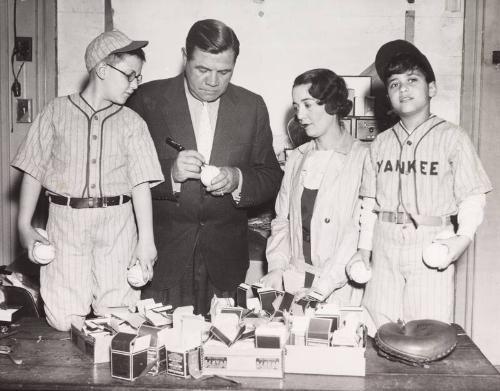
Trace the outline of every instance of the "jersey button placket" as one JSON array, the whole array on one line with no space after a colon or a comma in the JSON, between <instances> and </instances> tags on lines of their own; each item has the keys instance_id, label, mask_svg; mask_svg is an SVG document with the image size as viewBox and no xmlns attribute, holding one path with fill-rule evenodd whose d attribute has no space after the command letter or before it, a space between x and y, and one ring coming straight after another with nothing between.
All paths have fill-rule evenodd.
<instances>
[{"instance_id":1,"label":"jersey button placket","mask_svg":"<svg viewBox=\"0 0 500 391\"><path fill-rule=\"evenodd\" d=\"M403 145L403 152L401 155L401 166L405 165L404 166L404 175L400 175L401 181L401 199L405 208L406 209L410 209L409 193L411 193L413 188L413 179L414 167L411 172L409 166L413 160L413 155L412 140L406 140ZM406 229L406 228L403 224L403 228Z\"/></svg>"},{"instance_id":2,"label":"jersey button placket","mask_svg":"<svg viewBox=\"0 0 500 391\"><path fill-rule=\"evenodd\" d=\"M99 183L98 159L100 146L99 139L101 123L99 120L99 116L96 114L91 122L91 140L90 144L88 161L89 163L89 181L90 195L94 197L100 196L96 190L97 186L96 184Z\"/></svg>"}]
</instances>

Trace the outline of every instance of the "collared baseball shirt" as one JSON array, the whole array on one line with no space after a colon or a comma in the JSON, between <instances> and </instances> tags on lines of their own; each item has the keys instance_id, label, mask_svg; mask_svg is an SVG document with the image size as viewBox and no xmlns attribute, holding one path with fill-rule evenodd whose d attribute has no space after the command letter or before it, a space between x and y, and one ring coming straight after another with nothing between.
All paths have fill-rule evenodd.
<instances>
[{"instance_id":1,"label":"collared baseball shirt","mask_svg":"<svg viewBox=\"0 0 500 391\"><path fill-rule=\"evenodd\" d=\"M155 147L145 123L137 114L127 107L112 104L96 112L78 93L69 96L59 97L50 102L37 117L12 163L16 167L38 180L49 192L71 197L98 197L130 194L133 187L146 182L152 186L163 181L163 176ZM135 305L141 293L131 288L126 279L126 270L133 256L137 241L137 233L132 204L128 203L104 208L75 209L68 206L50 203L47 227L49 239L56 249L56 260L40 269L41 292L48 323L59 330L69 330L71 323L80 325L92 306L94 313L101 315L107 313L107 307Z\"/></svg>"},{"instance_id":2,"label":"collared baseball shirt","mask_svg":"<svg viewBox=\"0 0 500 391\"><path fill-rule=\"evenodd\" d=\"M470 195L486 193L492 189L491 183L467 134L459 127L436 116L432 116L410 133L401 122L380 134L373 142L370 149L370 158L365 165L361 195L367 197L376 198L377 210L384 211L405 211L414 215L437 216L453 215L457 213L457 205Z\"/></svg>"},{"instance_id":3,"label":"collared baseball shirt","mask_svg":"<svg viewBox=\"0 0 500 391\"><path fill-rule=\"evenodd\" d=\"M456 214L460 206L472 197L486 193L492 189L489 179L469 138L464 130L436 116L431 116L410 133L401 122L377 136L370 147L370 155L364 166L361 196L375 198L375 209L379 211L407 212L415 216L447 216ZM405 224L398 224L369 218L373 227L372 277L366 286L363 302L378 327L388 321L423 319L435 319L450 323L453 319L454 297L454 264L442 271L430 268L423 262L423 251L442 232L453 234L453 226L449 223L438 226ZM370 232L371 228L366 227L367 220L362 221L362 249L372 240L364 236L364 231Z\"/></svg>"},{"instance_id":4,"label":"collared baseball shirt","mask_svg":"<svg viewBox=\"0 0 500 391\"><path fill-rule=\"evenodd\" d=\"M133 111L127 107L113 104L96 111L84 100L80 94L76 93L69 96L59 97L50 102L37 118L31 127L27 137L20 147L11 165L35 177L49 192L71 197L98 197L130 194L132 188L147 181L154 185L163 181L163 176L155 148L145 122Z\"/></svg>"}]
</instances>

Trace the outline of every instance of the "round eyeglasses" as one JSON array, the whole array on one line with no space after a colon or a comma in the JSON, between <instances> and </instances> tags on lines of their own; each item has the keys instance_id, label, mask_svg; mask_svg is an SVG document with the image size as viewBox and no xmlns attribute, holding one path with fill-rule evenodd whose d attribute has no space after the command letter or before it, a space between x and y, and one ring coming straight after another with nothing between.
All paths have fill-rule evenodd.
<instances>
[{"instance_id":1,"label":"round eyeglasses","mask_svg":"<svg viewBox=\"0 0 500 391\"><path fill-rule=\"evenodd\" d=\"M105 64L124 75L127 79L129 83L133 82L134 79L136 79L138 84L140 84L142 81L142 75L140 74L138 75L137 76L133 70L130 74L128 74L121 70L108 63Z\"/></svg>"}]
</instances>

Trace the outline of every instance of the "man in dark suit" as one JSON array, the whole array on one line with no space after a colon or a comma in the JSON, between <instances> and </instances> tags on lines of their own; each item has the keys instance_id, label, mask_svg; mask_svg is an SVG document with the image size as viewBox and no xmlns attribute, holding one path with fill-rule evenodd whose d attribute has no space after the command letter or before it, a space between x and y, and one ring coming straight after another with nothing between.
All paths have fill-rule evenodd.
<instances>
[{"instance_id":1,"label":"man in dark suit","mask_svg":"<svg viewBox=\"0 0 500 391\"><path fill-rule=\"evenodd\" d=\"M151 298L173 306L194 305L196 313L207 314L212 297L234 297L237 285L244 281L249 262L247 236L247 208L275 199L283 175L272 147L272 137L267 109L262 97L230 83L239 49L239 42L233 30L220 21L208 19L196 22L189 31L183 51L184 72L175 78L153 81L142 85L128 101L128 105L143 117L147 123L156 146L166 181L152 190L153 198L155 238L158 250L158 261L151 284L143 290L143 298ZM200 171L206 163L219 167L221 172L205 187L200 181ZM166 143L167 136L185 148L179 152Z\"/></svg>"}]
</instances>

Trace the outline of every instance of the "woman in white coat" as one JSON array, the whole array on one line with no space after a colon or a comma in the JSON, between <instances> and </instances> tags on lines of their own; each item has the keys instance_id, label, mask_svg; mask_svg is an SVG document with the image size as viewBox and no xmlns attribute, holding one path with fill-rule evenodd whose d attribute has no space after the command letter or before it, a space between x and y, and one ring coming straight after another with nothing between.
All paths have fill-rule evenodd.
<instances>
[{"instance_id":1,"label":"woman in white coat","mask_svg":"<svg viewBox=\"0 0 500 391\"><path fill-rule=\"evenodd\" d=\"M268 273L260 281L265 285L281 290L284 278L286 290L297 292L296 288L300 287L301 293L312 289L340 305L360 305L362 289L349 283L344 267L358 248L360 201L358 196L364 159L367 154L367 146L355 139L344 129L342 120L351 110L352 106L344 80L328 69L315 69L303 73L295 79L292 92L293 103L296 119L312 140L296 148L290 155L285 167L285 172L276 204L276 217L272 222L272 232L267 243L266 255L268 264Z\"/></svg>"}]
</instances>

